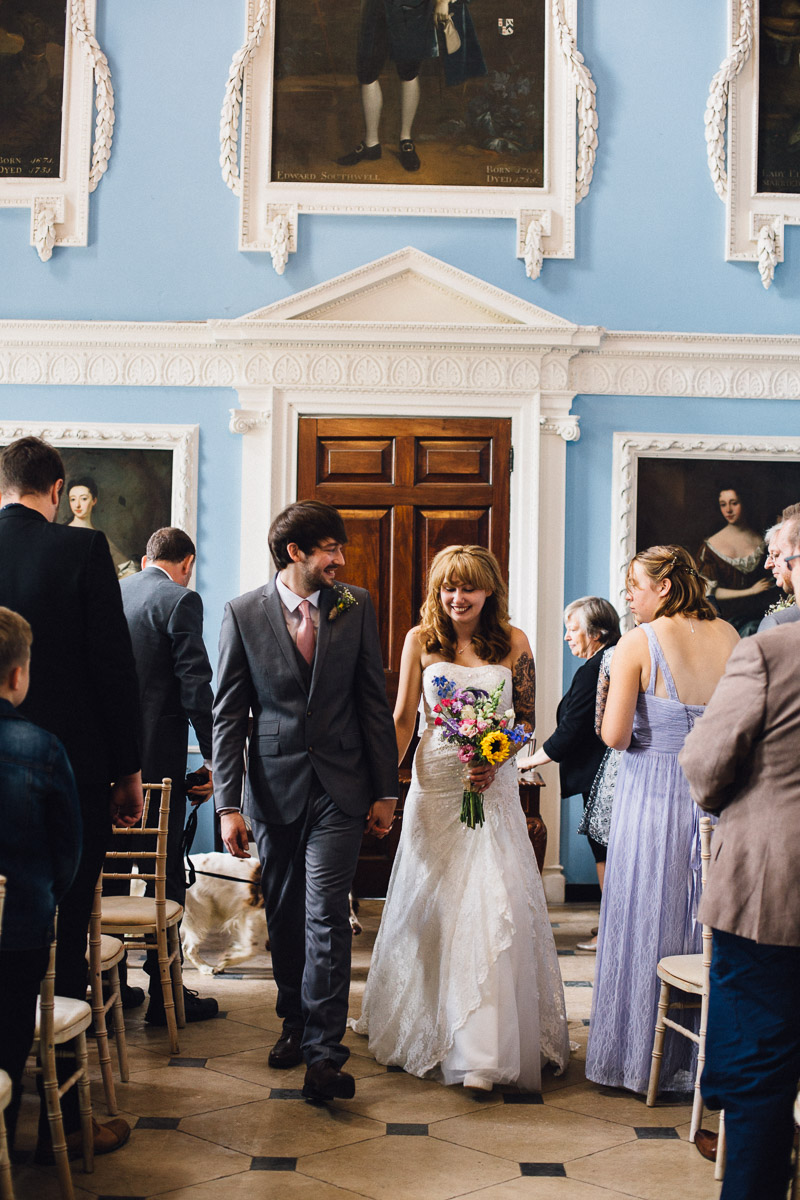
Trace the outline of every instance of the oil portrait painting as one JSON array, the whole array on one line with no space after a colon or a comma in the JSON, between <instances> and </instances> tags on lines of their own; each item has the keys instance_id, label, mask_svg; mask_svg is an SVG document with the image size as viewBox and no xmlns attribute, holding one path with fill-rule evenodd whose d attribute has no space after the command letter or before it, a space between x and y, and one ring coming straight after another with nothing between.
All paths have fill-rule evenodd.
<instances>
[{"instance_id":1,"label":"oil portrait painting","mask_svg":"<svg viewBox=\"0 0 800 1200\"><path fill-rule=\"evenodd\" d=\"M766 530L777 522L784 508L800 501L800 462L762 459L742 460L699 458L640 457L637 469L636 527L635 551L657 544L680 544L693 555L719 610L744 637L755 632L766 610L781 600L781 594L769 569L765 567L767 548L764 536Z\"/></svg>"},{"instance_id":2,"label":"oil portrait painting","mask_svg":"<svg viewBox=\"0 0 800 1200\"><path fill-rule=\"evenodd\" d=\"M100 529L107 537L118 578L139 571L149 535L157 529L171 524L173 452L167 449L109 448L62 447L58 448L65 465L66 478L57 520L67 525Z\"/></svg>"},{"instance_id":3,"label":"oil portrait painting","mask_svg":"<svg viewBox=\"0 0 800 1200\"><path fill-rule=\"evenodd\" d=\"M546 0L342 0L334 5L321 0L281 0L276 4L273 85L271 181L346 184L540 188L544 186Z\"/></svg>"},{"instance_id":4,"label":"oil portrait painting","mask_svg":"<svg viewBox=\"0 0 800 1200\"><path fill-rule=\"evenodd\" d=\"M67 0L3 0L0 4L0 178L58 178L61 173L61 157Z\"/></svg>"}]
</instances>

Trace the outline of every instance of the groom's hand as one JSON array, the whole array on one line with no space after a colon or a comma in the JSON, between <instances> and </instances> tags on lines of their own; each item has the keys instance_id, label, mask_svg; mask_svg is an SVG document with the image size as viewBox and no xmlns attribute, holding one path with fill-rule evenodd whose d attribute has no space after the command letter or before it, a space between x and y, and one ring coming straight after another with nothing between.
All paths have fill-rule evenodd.
<instances>
[{"instance_id":1,"label":"groom's hand","mask_svg":"<svg viewBox=\"0 0 800 1200\"><path fill-rule=\"evenodd\" d=\"M248 836L245 822L241 812L230 812L220 815L220 830L225 847L232 856L239 858L250 858Z\"/></svg>"},{"instance_id":2,"label":"groom's hand","mask_svg":"<svg viewBox=\"0 0 800 1200\"><path fill-rule=\"evenodd\" d=\"M391 830L393 822L396 803L395 799L376 800L370 807L367 818L365 833L380 838L385 837Z\"/></svg>"}]
</instances>

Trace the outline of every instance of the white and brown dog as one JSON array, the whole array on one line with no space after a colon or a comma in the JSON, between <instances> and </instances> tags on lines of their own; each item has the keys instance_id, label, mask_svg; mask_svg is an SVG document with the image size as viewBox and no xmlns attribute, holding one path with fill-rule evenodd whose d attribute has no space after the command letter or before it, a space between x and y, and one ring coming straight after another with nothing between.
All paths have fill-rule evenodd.
<instances>
[{"instance_id":1,"label":"white and brown dog","mask_svg":"<svg viewBox=\"0 0 800 1200\"><path fill-rule=\"evenodd\" d=\"M193 853L191 859L197 873L195 884L187 889L181 934L185 959L203 974L216 974L244 961L269 945L261 886L261 864L256 856L241 860L223 852ZM200 953L203 942L222 935L226 938L219 962L213 965L205 960ZM350 895L350 921L354 936L363 931L357 917L358 902Z\"/></svg>"}]
</instances>

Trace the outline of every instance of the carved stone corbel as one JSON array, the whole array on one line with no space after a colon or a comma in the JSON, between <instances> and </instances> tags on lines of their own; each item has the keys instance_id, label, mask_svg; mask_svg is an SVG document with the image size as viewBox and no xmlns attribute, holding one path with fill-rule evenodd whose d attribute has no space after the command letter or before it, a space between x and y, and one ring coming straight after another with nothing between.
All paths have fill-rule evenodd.
<instances>
[{"instance_id":1,"label":"carved stone corbel","mask_svg":"<svg viewBox=\"0 0 800 1200\"><path fill-rule=\"evenodd\" d=\"M283 206L269 205L267 210L269 245L273 268L279 275L284 273L290 253L296 252L297 244L297 206Z\"/></svg>"},{"instance_id":2,"label":"carved stone corbel","mask_svg":"<svg viewBox=\"0 0 800 1200\"><path fill-rule=\"evenodd\" d=\"M65 210L65 204L63 196L37 197L33 202L31 208L31 244L35 247L42 262L48 261L51 257L56 240L56 225L64 222Z\"/></svg>"},{"instance_id":3,"label":"carved stone corbel","mask_svg":"<svg viewBox=\"0 0 800 1200\"><path fill-rule=\"evenodd\" d=\"M766 215L753 213L752 218L752 235L757 244L758 268L762 283L765 290L769 289L774 279L775 268L778 262L783 261L783 234L784 218L779 215Z\"/></svg>"},{"instance_id":4,"label":"carved stone corbel","mask_svg":"<svg viewBox=\"0 0 800 1200\"><path fill-rule=\"evenodd\" d=\"M540 210L536 211L524 210L519 213L517 221L517 237L518 243L517 256L524 260L527 277L534 280L539 277L542 267L544 255L544 238L551 235L551 210Z\"/></svg>"},{"instance_id":5,"label":"carved stone corbel","mask_svg":"<svg viewBox=\"0 0 800 1200\"><path fill-rule=\"evenodd\" d=\"M573 414L563 415L554 415L542 414L539 419L541 433L560 436L566 442L575 442L580 439L579 417Z\"/></svg>"},{"instance_id":6,"label":"carved stone corbel","mask_svg":"<svg viewBox=\"0 0 800 1200\"><path fill-rule=\"evenodd\" d=\"M271 412L265 410L259 411L243 409L231 409L229 427L230 433L245 435L268 426L272 416Z\"/></svg>"}]
</instances>

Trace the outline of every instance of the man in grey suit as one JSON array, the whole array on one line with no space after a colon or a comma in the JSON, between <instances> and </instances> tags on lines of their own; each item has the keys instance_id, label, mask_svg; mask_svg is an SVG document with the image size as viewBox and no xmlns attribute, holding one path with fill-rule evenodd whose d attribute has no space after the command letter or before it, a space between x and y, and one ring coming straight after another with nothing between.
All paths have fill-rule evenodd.
<instances>
[{"instance_id":1,"label":"man in grey suit","mask_svg":"<svg viewBox=\"0 0 800 1200\"><path fill-rule=\"evenodd\" d=\"M275 981L278 987L277 1011L284 1031L268 1057L273 1069L307 1063L303 1095L318 1102L354 1095L354 1078L341 1069L350 1054L344 1044L350 977L351 939L348 896L364 831L384 837L391 828L397 793L397 751L373 607L365 589L335 584L336 572L344 563L345 528L337 509L314 500L291 504L275 518L269 533L270 550L278 571L269 583L232 601L226 607L221 630L217 696L214 708L214 755L215 793L224 843L235 857L248 857L248 836L241 810L243 753L249 737L244 803L258 849Z\"/></svg>"},{"instance_id":2,"label":"man in grey suit","mask_svg":"<svg viewBox=\"0 0 800 1200\"><path fill-rule=\"evenodd\" d=\"M687 738L679 758L695 800L705 811L721 814L712 845L712 862L698 917L714 929L705 1067L700 1081L704 1099L712 1108L724 1108L728 1150L722 1197L726 1200L782 1200L786 1196L793 1131L792 1109L800 1071L800 898L797 885L800 852L800 625L795 622L742 640L731 655L724 674L704 714ZM778 541L796 591L800 589L800 516L784 524Z\"/></svg>"},{"instance_id":3,"label":"man in grey suit","mask_svg":"<svg viewBox=\"0 0 800 1200\"><path fill-rule=\"evenodd\" d=\"M189 722L194 728L205 764L187 795L195 807L207 800L213 789L211 770L212 728L212 672L203 640L203 604L199 595L188 588L197 556L192 539L181 529L167 526L150 535L141 572L121 580L123 606L133 646L139 685L141 716L140 739L144 779L155 783L168 776L172 781L166 861L166 897L184 906L186 886L181 844L186 812L186 774ZM145 1020L150 1024L165 1025L166 1019L155 956L149 955L145 969L150 975L150 1001ZM218 1012L218 1002L185 989L185 1008L187 1021L207 1020Z\"/></svg>"},{"instance_id":4,"label":"man in grey suit","mask_svg":"<svg viewBox=\"0 0 800 1200\"><path fill-rule=\"evenodd\" d=\"M780 521L769 529L765 536L768 547L768 555L765 566L771 569L777 584L786 594L786 598L780 601L780 607L768 611L762 619L758 628L759 633L767 629L794 622L800 619L800 609L797 605L791 577L791 569L786 564L781 550L780 537L783 526L790 518L800 515L800 503L784 508Z\"/></svg>"}]
</instances>

